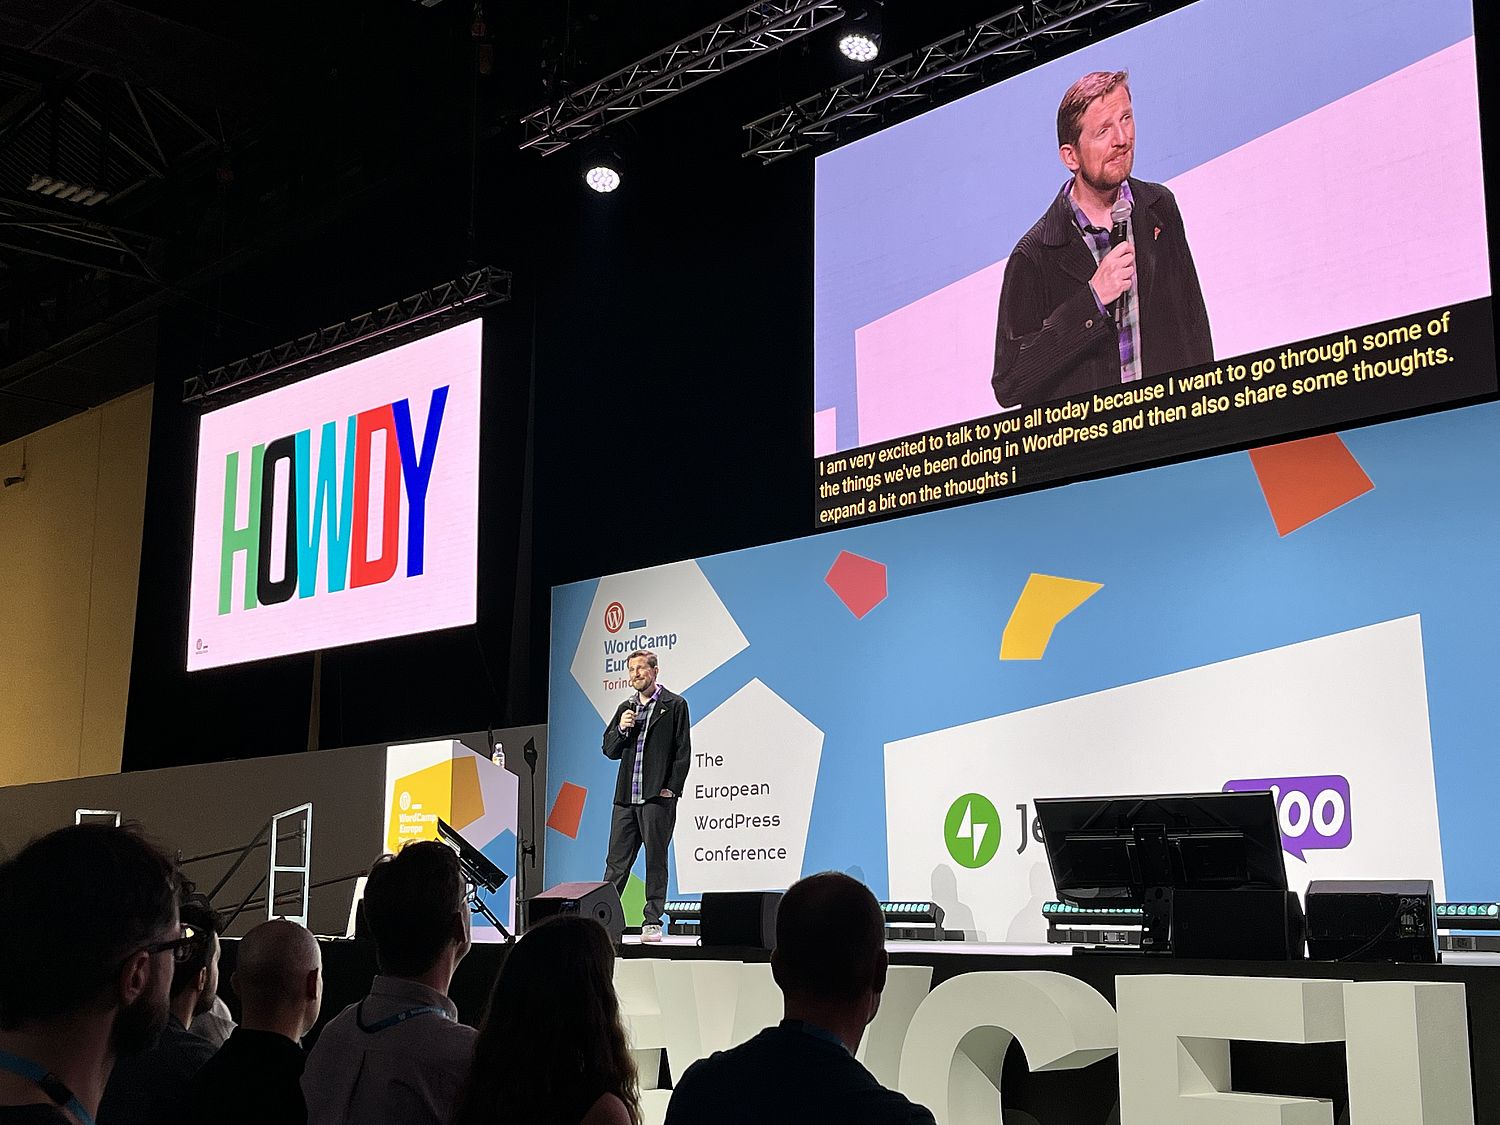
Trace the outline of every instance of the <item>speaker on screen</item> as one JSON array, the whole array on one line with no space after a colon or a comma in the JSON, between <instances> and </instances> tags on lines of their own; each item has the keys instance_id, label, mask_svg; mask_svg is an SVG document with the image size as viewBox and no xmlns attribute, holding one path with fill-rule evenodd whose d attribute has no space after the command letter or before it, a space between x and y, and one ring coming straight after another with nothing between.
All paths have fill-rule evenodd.
<instances>
[{"instance_id":1,"label":"speaker on screen","mask_svg":"<svg viewBox=\"0 0 1500 1125\"><path fill-rule=\"evenodd\" d=\"M551 917L561 915L579 915L592 918L605 928L614 944L620 944L625 928L623 911L619 895L614 886L606 882L572 882L558 884L529 899L526 904L527 927L532 927Z\"/></svg>"},{"instance_id":2,"label":"speaker on screen","mask_svg":"<svg viewBox=\"0 0 1500 1125\"><path fill-rule=\"evenodd\" d=\"M758 891L754 892L708 892L703 895L700 919L700 945L704 947L715 946L734 946L768 950L774 949L776 921L782 891Z\"/></svg>"}]
</instances>

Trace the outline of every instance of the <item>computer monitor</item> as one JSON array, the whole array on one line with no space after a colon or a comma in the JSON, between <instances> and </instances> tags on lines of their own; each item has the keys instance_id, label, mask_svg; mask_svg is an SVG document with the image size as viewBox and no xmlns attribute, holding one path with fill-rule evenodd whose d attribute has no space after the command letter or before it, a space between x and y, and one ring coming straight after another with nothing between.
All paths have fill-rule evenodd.
<instances>
[{"instance_id":1,"label":"computer monitor","mask_svg":"<svg viewBox=\"0 0 1500 1125\"><path fill-rule=\"evenodd\" d=\"M1136 906L1147 915L1142 941L1145 948L1169 949L1172 896L1178 890L1287 890L1286 876L1276 806L1270 791L1073 798L1037 798L1035 805L1058 898L1080 906Z\"/></svg>"}]
</instances>

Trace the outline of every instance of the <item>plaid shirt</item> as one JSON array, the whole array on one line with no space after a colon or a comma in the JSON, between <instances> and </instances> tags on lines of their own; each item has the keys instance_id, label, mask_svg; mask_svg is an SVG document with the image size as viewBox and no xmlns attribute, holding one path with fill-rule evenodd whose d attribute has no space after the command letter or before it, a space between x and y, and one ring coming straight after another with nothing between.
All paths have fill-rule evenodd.
<instances>
[{"instance_id":1,"label":"plaid shirt","mask_svg":"<svg viewBox=\"0 0 1500 1125\"><path fill-rule=\"evenodd\" d=\"M631 794L631 803L637 805L645 803L645 796L643 792L643 749L649 721L661 689L658 683L643 707L638 706L637 711L635 729L637 733L632 773Z\"/></svg>"},{"instance_id":2,"label":"plaid shirt","mask_svg":"<svg viewBox=\"0 0 1500 1125\"><path fill-rule=\"evenodd\" d=\"M1121 374L1121 382L1135 381L1141 378L1139 312L1139 299L1136 285L1132 285L1119 299L1120 309L1117 324ZM1094 226L1072 198L1071 183L1068 188L1069 200L1072 204L1076 222L1097 263L1101 263L1112 248L1110 244L1111 229ZM1133 203L1128 181L1120 185L1120 199ZM1127 240L1134 244L1133 220L1127 224ZM1106 315L1112 315L1112 310L1105 309L1100 302L1100 311Z\"/></svg>"}]
</instances>

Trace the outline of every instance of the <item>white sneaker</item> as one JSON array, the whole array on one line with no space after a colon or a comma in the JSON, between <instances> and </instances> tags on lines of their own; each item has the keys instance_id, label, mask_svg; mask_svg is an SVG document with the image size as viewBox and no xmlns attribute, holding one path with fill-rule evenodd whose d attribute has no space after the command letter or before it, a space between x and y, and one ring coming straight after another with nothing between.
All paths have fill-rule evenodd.
<instances>
[{"instance_id":1,"label":"white sneaker","mask_svg":"<svg viewBox=\"0 0 1500 1125\"><path fill-rule=\"evenodd\" d=\"M662 941L662 927L659 925L643 925L641 932L641 941L644 943L655 943Z\"/></svg>"}]
</instances>

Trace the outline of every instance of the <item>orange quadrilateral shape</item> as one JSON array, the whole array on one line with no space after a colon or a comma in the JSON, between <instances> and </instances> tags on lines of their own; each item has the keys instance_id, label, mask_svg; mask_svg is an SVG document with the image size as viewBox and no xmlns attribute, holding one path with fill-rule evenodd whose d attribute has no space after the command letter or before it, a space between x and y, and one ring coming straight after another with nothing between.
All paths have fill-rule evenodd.
<instances>
[{"instance_id":1,"label":"orange quadrilateral shape","mask_svg":"<svg viewBox=\"0 0 1500 1125\"><path fill-rule=\"evenodd\" d=\"M461 830L483 817L485 809L478 771L478 758L473 756L467 756L453 761L451 808L452 815L451 823L454 828Z\"/></svg>"},{"instance_id":2,"label":"orange quadrilateral shape","mask_svg":"<svg viewBox=\"0 0 1500 1125\"><path fill-rule=\"evenodd\" d=\"M546 822L547 826L571 838L576 839L587 794L586 789L571 782L564 782L559 792Z\"/></svg>"},{"instance_id":3,"label":"orange quadrilateral shape","mask_svg":"<svg viewBox=\"0 0 1500 1125\"><path fill-rule=\"evenodd\" d=\"M1284 537L1373 489L1373 483L1336 433L1250 450L1250 457L1279 535Z\"/></svg>"}]
</instances>

